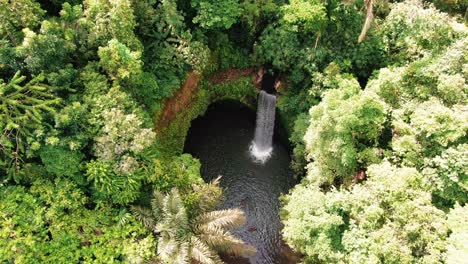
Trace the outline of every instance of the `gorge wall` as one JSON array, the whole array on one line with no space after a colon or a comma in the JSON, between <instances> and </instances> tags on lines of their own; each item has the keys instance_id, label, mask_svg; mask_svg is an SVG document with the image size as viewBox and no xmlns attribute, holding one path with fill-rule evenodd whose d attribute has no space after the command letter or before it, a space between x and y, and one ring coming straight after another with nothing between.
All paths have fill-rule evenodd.
<instances>
[{"instance_id":1,"label":"gorge wall","mask_svg":"<svg viewBox=\"0 0 468 264\"><path fill-rule=\"evenodd\" d=\"M193 71L189 72L185 81L172 97L165 99L163 108L153 119L157 136L158 143L167 154L173 154L182 153L186 135L192 120L198 116L204 114L209 105L220 100L235 100L255 109L255 102L258 91L261 86L261 77L256 69L252 68L240 69L232 68L223 71L217 72L209 76L205 77Z\"/></svg>"}]
</instances>

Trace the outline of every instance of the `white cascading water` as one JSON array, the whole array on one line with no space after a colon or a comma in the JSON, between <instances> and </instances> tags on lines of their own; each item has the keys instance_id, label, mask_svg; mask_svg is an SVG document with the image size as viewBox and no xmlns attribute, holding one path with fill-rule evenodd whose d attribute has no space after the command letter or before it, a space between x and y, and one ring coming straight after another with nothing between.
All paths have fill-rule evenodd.
<instances>
[{"instance_id":1,"label":"white cascading water","mask_svg":"<svg viewBox=\"0 0 468 264\"><path fill-rule=\"evenodd\" d=\"M257 115L255 131L254 139L250 147L250 152L256 162L263 163L267 161L271 155L273 148L272 143L274 130L275 118L276 96L268 93L264 91L260 91L258 102Z\"/></svg>"}]
</instances>

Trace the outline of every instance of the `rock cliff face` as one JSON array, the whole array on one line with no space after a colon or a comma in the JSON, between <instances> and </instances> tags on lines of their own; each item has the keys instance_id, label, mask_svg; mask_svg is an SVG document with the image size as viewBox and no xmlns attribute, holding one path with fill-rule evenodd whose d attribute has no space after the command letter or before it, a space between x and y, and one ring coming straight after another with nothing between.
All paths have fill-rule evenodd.
<instances>
[{"instance_id":1,"label":"rock cliff face","mask_svg":"<svg viewBox=\"0 0 468 264\"><path fill-rule=\"evenodd\" d=\"M158 130L167 126L181 110L189 106L190 102L192 98L196 93L198 89L198 84L201 79L201 75L193 71L188 74L187 78L181 87L176 92L172 97L166 99L164 103L164 107L161 113L157 119L156 125L156 129Z\"/></svg>"},{"instance_id":2,"label":"rock cliff face","mask_svg":"<svg viewBox=\"0 0 468 264\"><path fill-rule=\"evenodd\" d=\"M176 92L173 96L165 100L163 109L160 114L155 120L156 126L156 130L159 130L167 126L175 117L180 111L190 106L191 101L197 92L199 83L202 79L201 75L193 71L191 71L187 76L187 78L180 88ZM253 76L254 83L257 88L260 88L261 78L259 78L258 74L253 68L241 69L236 69L232 68L227 70L215 73L207 78L208 82L213 85L217 85L226 82L233 81L239 78L251 75Z\"/></svg>"},{"instance_id":3,"label":"rock cliff face","mask_svg":"<svg viewBox=\"0 0 468 264\"><path fill-rule=\"evenodd\" d=\"M208 77L208 82L209 80L210 84L215 85L220 84L226 82L233 81L241 77L252 75L254 78L255 85L258 86L259 82L257 77L258 73L253 68L239 69L232 68L227 70L218 72Z\"/></svg>"}]
</instances>

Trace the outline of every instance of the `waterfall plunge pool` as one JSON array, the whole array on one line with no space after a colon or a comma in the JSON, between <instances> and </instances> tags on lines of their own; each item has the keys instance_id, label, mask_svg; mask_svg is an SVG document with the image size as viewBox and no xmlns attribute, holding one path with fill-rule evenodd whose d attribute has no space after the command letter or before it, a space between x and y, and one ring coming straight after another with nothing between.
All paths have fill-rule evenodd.
<instances>
[{"instance_id":1,"label":"waterfall plunge pool","mask_svg":"<svg viewBox=\"0 0 468 264\"><path fill-rule=\"evenodd\" d=\"M220 208L240 208L245 211L247 218L246 224L234 232L238 237L257 248L257 254L248 260L235 259L225 260L229 263L275 264L294 263L286 258L285 247L281 240L280 231L282 227L278 214L280 194L285 193L296 183L289 168L290 159L287 147L275 136L273 140L273 150L269 159L263 164L254 161L248 151L254 137L255 123L255 112L237 102L223 101L210 105L205 115L194 120L188 134L185 145L185 152L190 153L201 161L201 174L205 181L210 181L221 175L221 185L224 190L225 199Z\"/></svg>"}]
</instances>

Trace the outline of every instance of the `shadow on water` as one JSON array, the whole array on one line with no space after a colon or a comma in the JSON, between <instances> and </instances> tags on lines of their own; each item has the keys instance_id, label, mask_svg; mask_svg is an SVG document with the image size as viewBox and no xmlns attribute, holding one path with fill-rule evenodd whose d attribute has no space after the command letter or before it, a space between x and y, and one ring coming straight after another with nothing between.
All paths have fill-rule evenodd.
<instances>
[{"instance_id":1,"label":"shadow on water","mask_svg":"<svg viewBox=\"0 0 468 264\"><path fill-rule=\"evenodd\" d=\"M280 193L285 193L293 186L294 182L289 166L290 160L288 150L285 145L280 143L278 137L274 137L272 157L264 164L254 163L249 153L249 146L253 140L255 125L255 113L238 102L224 101L210 106L205 115L193 121L185 145L185 152L189 153L200 160L202 165L201 172L205 181L209 181L222 174L221 185L224 189L225 200L220 207L225 208L232 208L239 207L246 212L247 220L246 224L234 232L238 237L257 248L257 254L248 260L238 260L226 259L228 263L263 263L267 264L296 263L290 260L285 260L284 247L281 240L280 233L282 226L278 214Z\"/></svg>"}]
</instances>

